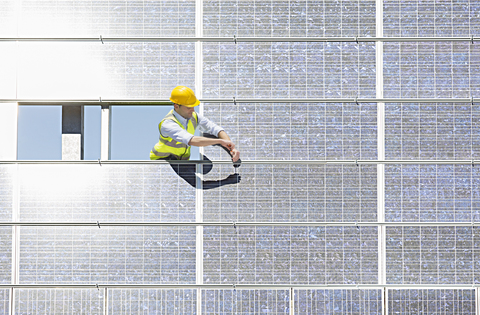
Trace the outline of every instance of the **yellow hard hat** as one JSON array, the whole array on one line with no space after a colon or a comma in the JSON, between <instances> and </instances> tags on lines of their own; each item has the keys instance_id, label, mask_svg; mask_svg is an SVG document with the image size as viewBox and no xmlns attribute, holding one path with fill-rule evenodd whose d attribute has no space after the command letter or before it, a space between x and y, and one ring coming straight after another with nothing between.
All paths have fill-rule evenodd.
<instances>
[{"instance_id":1,"label":"yellow hard hat","mask_svg":"<svg viewBox=\"0 0 480 315\"><path fill-rule=\"evenodd\" d=\"M189 88L185 86L177 86L172 90L170 100L175 104L184 105L182 106L192 107L196 106L200 104L200 102L196 97L193 91Z\"/></svg>"}]
</instances>

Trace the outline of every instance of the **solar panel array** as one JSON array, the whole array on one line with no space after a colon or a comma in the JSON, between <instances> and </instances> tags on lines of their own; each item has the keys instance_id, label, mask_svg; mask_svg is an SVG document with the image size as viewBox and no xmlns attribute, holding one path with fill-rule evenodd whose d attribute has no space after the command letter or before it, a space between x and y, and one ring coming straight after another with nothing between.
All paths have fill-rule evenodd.
<instances>
[{"instance_id":1,"label":"solar panel array","mask_svg":"<svg viewBox=\"0 0 480 315\"><path fill-rule=\"evenodd\" d=\"M478 169L480 121L477 99L480 88L480 51L475 39L480 33L480 3L476 1L423 1L373 0L297 0L73 1L0 0L0 38L73 38L69 41L0 41L0 99L54 99L63 98L164 99L177 84L200 88L197 93L207 99L232 99L232 102L203 102L204 114L226 128L241 150L243 160L267 162L241 165L242 182L209 190L196 190L176 175L168 165L150 163L89 165L62 164L0 165L0 221L6 223L0 230L0 313L101 314L157 313L180 314L287 314L476 313L478 290L480 178ZM205 180L223 179L234 171L231 165L216 164ZM228 160L227 154L215 146L204 151L211 160ZM381 36L398 38L381 44L363 39ZM155 41L157 37L189 38L198 36L198 42L186 40ZM381 95L395 102L357 101L362 98L374 99ZM107 38L142 38L138 41L108 42ZM401 101L401 99L443 99L439 101ZM393 162L387 165L376 165L381 158ZM96 288L67 286L104 284ZM340 98L354 99L358 102L334 101ZM80 38L99 38L95 44ZM248 102L237 102L233 99L254 99ZM165 227L148 223L170 223ZM298 41L280 40L307 37Z\"/></svg>"},{"instance_id":2,"label":"solar panel array","mask_svg":"<svg viewBox=\"0 0 480 315\"><path fill-rule=\"evenodd\" d=\"M104 308L103 301L104 297L102 292L95 289L20 289L15 291L15 313L24 314L87 314L104 314Z\"/></svg>"},{"instance_id":3,"label":"solar panel array","mask_svg":"<svg viewBox=\"0 0 480 315\"><path fill-rule=\"evenodd\" d=\"M408 290L389 290L389 309L399 310L396 314L432 313L459 314L476 314L475 307L475 297L474 290L464 290L446 289L440 290L418 289L412 289Z\"/></svg>"}]
</instances>

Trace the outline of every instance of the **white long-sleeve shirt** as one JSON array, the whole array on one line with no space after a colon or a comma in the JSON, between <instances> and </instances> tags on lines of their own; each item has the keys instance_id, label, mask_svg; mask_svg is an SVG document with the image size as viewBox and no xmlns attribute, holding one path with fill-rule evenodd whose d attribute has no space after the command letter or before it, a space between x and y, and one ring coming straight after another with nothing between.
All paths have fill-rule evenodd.
<instances>
[{"instance_id":1,"label":"white long-sleeve shirt","mask_svg":"<svg viewBox=\"0 0 480 315\"><path fill-rule=\"evenodd\" d=\"M186 130L187 128L189 119L184 118L174 110L173 111L174 115L182 125L184 128L180 128L179 124L169 119L165 120L162 124L160 132L165 137L170 137L176 141L181 142L188 145L190 141L194 136ZM197 113L198 121L198 127L202 132L217 136L218 138L219 131L225 130L202 115ZM194 119L193 117L190 119Z\"/></svg>"}]
</instances>

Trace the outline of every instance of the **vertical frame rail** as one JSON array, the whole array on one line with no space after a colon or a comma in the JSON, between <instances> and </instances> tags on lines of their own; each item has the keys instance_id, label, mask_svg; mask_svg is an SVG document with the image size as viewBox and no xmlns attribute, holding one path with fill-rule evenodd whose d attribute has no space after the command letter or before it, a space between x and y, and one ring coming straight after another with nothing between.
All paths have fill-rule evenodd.
<instances>
[{"instance_id":1,"label":"vertical frame rail","mask_svg":"<svg viewBox=\"0 0 480 315\"><path fill-rule=\"evenodd\" d=\"M101 155L100 160L110 160L111 150L110 138L111 134L111 108L105 105L101 107Z\"/></svg>"},{"instance_id":2,"label":"vertical frame rail","mask_svg":"<svg viewBox=\"0 0 480 315\"><path fill-rule=\"evenodd\" d=\"M104 293L103 299L104 301L103 306L104 308L103 313L104 315L108 315L108 289L106 286L103 290L103 295Z\"/></svg>"},{"instance_id":3,"label":"vertical frame rail","mask_svg":"<svg viewBox=\"0 0 480 315\"><path fill-rule=\"evenodd\" d=\"M378 284L382 285L386 285L386 227L382 225L378 227ZM377 220L381 223L385 222L385 164L377 164ZM385 160L385 105L382 101L377 104L377 160ZM376 99L383 99L383 92L384 88L383 81L383 41L376 41L376 60L375 64L376 74ZM383 0L376 0L376 37L383 37ZM383 302L382 313L387 315L387 302L386 290L384 287L382 296Z\"/></svg>"},{"instance_id":4,"label":"vertical frame rail","mask_svg":"<svg viewBox=\"0 0 480 315\"><path fill-rule=\"evenodd\" d=\"M14 225L12 228L12 253L11 262L12 266L11 271L11 283L14 285L19 284L20 248L20 226ZM18 163L15 168L15 172L12 183L13 187L12 204L12 222L18 222L20 217L19 212L19 167ZM13 286L10 292L9 300L10 314L15 314L15 290Z\"/></svg>"},{"instance_id":5,"label":"vertical frame rail","mask_svg":"<svg viewBox=\"0 0 480 315\"><path fill-rule=\"evenodd\" d=\"M479 294L479 288L477 287L475 287L475 313L476 315L480 315L480 310L479 303L480 299Z\"/></svg>"},{"instance_id":6,"label":"vertical frame rail","mask_svg":"<svg viewBox=\"0 0 480 315\"><path fill-rule=\"evenodd\" d=\"M195 93L198 99L203 98L203 71L203 48L202 41L199 39L195 43ZM203 284L203 225L196 226L196 284L199 285ZM203 187L202 183L203 177L203 164L197 164L196 167L196 211L195 219L197 223L203 222ZM195 37L200 38L203 36L203 0L195 0ZM197 287L197 297L196 314L202 314L202 289ZM199 148L199 157L203 156L204 150L203 148ZM200 114L203 114L203 104L200 104L199 109Z\"/></svg>"},{"instance_id":7,"label":"vertical frame rail","mask_svg":"<svg viewBox=\"0 0 480 315\"><path fill-rule=\"evenodd\" d=\"M382 292L383 306L382 310L383 314L388 314L388 289L385 287L383 287Z\"/></svg>"},{"instance_id":8,"label":"vertical frame rail","mask_svg":"<svg viewBox=\"0 0 480 315\"><path fill-rule=\"evenodd\" d=\"M290 298L289 313L290 315L294 315L295 313L295 295L294 293L295 291L293 287L291 288L290 289Z\"/></svg>"}]
</instances>

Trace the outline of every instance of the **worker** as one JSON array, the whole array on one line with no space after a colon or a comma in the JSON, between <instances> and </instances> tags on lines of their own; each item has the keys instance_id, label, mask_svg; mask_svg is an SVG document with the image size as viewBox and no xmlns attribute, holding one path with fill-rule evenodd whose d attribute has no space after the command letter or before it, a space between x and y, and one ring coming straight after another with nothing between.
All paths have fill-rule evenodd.
<instances>
[{"instance_id":1,"label":"worker","mask_svg":"<svg viewBox=\"0 0 480 315\"><path fill-rule=\"evenodd\" d=\"M173 103L174 108L165 116L159 124L159 130L160 134L159 141L154 147L150 153L150 160L167 160L176 173L192 186L196 187L196 164L176 164L172 161L181 160L189 160L190 156L191 146L203 147L212 145L221 147L230 154L235 167L238 167L240 162L240 153L223 128L217 125L202 115L195 112L195 106L199 106L200 102L191 89L185 86L177 86L172 90L170 99ZM236 172L221 180L202 181L202 185L204 189L210 189L225 185L238 183L241 178ZM202 160L206 161L203 165L203 174L207 174L212 168L212 163L206 156L202 156ZM197 127L204 132L204 136L195 136L194 134Z\"/></svg>"}]
</instances>

